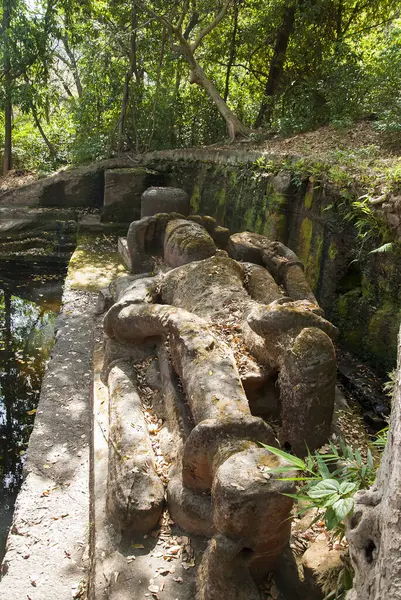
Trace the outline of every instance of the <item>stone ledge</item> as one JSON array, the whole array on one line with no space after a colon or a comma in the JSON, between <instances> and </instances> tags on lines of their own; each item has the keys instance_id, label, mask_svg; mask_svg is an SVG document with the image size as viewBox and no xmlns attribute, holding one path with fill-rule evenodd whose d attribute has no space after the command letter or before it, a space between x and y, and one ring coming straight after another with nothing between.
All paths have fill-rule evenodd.
<instances>
[{"instance_id":1,"label":"stone ledge","mask_svg":"<svg viewBox=\"0 0 401 600\"><path fill-rule=\"evenodd\" d=\"M56 340L43 382L34 428L29 444L24 483L17 499L12 527L8 538L6 554L2 566L2 578L0 584L0 600L29 598L33 600L46 600L52 598L67 600L78 596L78 591L85 588L87 577L87 558L89 538L89 450L91 431L91 357L93 320L92 313L96 300L95 294L71 291L67 285L63 297L63 309L58 318Z\"/></svg>"}]
</instances>

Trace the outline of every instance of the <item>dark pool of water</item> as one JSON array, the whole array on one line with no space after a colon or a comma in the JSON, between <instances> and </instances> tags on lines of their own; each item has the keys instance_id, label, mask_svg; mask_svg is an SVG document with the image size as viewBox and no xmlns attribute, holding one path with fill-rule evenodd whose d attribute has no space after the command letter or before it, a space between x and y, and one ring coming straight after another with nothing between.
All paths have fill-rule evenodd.
<instances>
[{"instance_id":1,"label":"dark pool of water","mask_svg":"<svg viewBox=\"0 0 401 600\"><path fill-rule=\"evenodd\" d=\"M63 274L49 274L23 275L16 273L14 277L0 271L0 479L0 563L3 557L6 538L11 522L15 499L22 482L22 474L28 440L32 429L44 371L53 344L55 319L60 307L63 278Z\"/></svg>"}]
</instances>

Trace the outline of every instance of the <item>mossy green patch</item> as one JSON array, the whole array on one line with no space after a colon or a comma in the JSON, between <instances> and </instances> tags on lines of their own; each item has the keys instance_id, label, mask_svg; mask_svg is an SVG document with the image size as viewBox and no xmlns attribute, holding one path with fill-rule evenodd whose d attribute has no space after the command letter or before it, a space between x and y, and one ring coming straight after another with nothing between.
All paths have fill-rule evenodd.
<instances>
[{"instance_id":1,"label":"mossy green patch","mask_svg":"<svg viewBox=\"0 0 401 600\"><path fill-rule=\"evenodd\" d=\"M298 255L304 264L306 264L310 253L313 233L313 224L311 220L307 217L305 217L302 222L300 227L297 246L296 250Z\"/></svg>"},{"instance_id":2,"label":"mossy green patch","mask_svg":"<svg viewBox=\"0 0 401 600\"><path fill-rule=\"evenodd\" d=\"M216 206L215 217L217 221L220 225L224 223L226 211L226 185L222 189L217 192L215 197L216 199Z\"/></svg>"},{"instance_id":3,"label":"mossy green patch","mask_svg":"<svg viewBox=\"0 0 401 600\"><path fill-rule=\"evenodd\" d=\"M335 260L336 256L337 258L338 251L337 247L333 241L330 244L328 252L328 256L330 260Z\"/></svg>"},{"instance_id":4,"label":"mossy green patch","mask_svg":"<svg viewBox=\"0 0 401 600\"><path fill-rule=\"evenodd\" d=\"M308 183L305 194L304 201L304 205L306 209L311 209L313 203L314 189L314 181L311 177Z\"/></svg>"},{"instance_id":5,"label":"mossy green patch","mask_svg":"<svg viewBox=\"0 0 401 600\"><path fill-rule=\"evenodd\" d=\"M323 235L316 235L313 244L314 248L310 248L310 251L307 258L305 265L305 274L308 281L313 291L316 292L318 285L321 266L321 261L323 246Z\"/></svg>"},{"instance_id":6,"label":"mossy green patch","mask_svg":"<svg viewBox=\"0 0 401 600\"><path fill-rule=\"evenodd\" d=\"M374 312L369 322L368 329L369 334L368 341L369 346L373 355L379 359L385 362L391 361L395 359L397 351L397 336L401 319L401 311L400 307L387 300Z\"/></svg>"},{"instance_id":7,"label":"mossy green patch","mask_svg":"<svg viewBox=\"0 0 401 600\"><path fill-rule=\"evenodd\" d=\"M110 282L118 276L126 273L126 269L117 250L117 237L103 234L95 235L86 234L79 236L77 246L71 258L68 269L67 279L70 283L72 289L76 289L95 292L109 285Z\"/></svg>"},{"instance_id":8,"label":"mossy green patch","mask_svg":"<svg viewBox=\"0 0 401 600\"><path fill-rule=\"evenodd\" d=\"M195 184L190 199L190 205L193 213L197 214L199 211L201 200L201 195L200 186L197 184Z\"/></svg>"}]
</instances>

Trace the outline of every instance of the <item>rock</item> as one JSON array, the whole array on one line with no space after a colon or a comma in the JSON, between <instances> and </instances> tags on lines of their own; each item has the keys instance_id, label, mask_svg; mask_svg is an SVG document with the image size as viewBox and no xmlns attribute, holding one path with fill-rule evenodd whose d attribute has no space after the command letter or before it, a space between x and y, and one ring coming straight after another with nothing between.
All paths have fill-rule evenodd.
<instances>
[{"instance_id":1,"label":"rock","mask_svg":"<svg viewBox=\"0 0 401 600\"><path fill-rule=\"evenodd\" d=\"M237 452L252 445L248 442L263 443L274 446L276 442L272 429L263 419L245 414L238 416L226 417L225 411L221 410L220 415L213 419L206 419L198 423L191 432L185 444L182 460L182 475L184 485L190 489L205 490L211 489L216 470L219 464L218 456L221 452L225 459L224 453L229 446L230 453Z\"/></svg>"},{"instance_id":2,"label":"rock","mask_svg":"<svg viewBox=\"0 0 401 600\"><path fill-rule=\"evenodd\" d=\"M400 217L398 214L392 213L388 213L386 216L387 223L391 226L391 227L396 228L400 225Z\"/></svg>"},{"instance_id":3,"label":"rock","mask_svg":"<svg viewBox=\"0 0 401 600\"><path fill-rule=\"evenodd\" d=\"M204 228L195 223L184 220L178 219L169 222L166 228L164 244L164 259L167 264L172 267L177 267L195 261L203 260L212 256L216 253L216 245L211 237Z\"/></svg>"},{"instance_id":4,"label":"rock","mask_svg":"<svg viewBox=\"0 0 401 600\"><path fill-rule=\"evenodd\" d=\"M201 316L207 316L217 313L227 313L227 303L232 302L239 305L249 302L249 297L243 286L244 274L239 264L235 261L227 257L216 255L199 262L192 262L174 269L166 274L162 286L162 298L164 303L184 308Z\"/></svg>"},{"instance_id":5,"label":"rock","mask_svg":"<svg viewBox=\"0 0 401 600\"><path fill-rule=\"evenodd\" d=\"M127 244L130 264L132 272L141 273L153 270L153 262L152 257L148 254L146 246L147 239L151 237L155 230L156 226L156 218L151 216L132 222L129 227L127 235Z\"/></svg>"},{"instance_id":6,"label":"rock","mask_svg":"<svg viewBox=\"0 0 401 600\"><path fill-rule=\"evenodd\" d=\"M118 251L120 256L121 256L123 263L130 272L132 271L132 263L131 258L128 247L127 238L122 237L118 237Z\"/></svg>"},{"instance_id":7,"label":"rock","mask_svg":"<svg viewBox=\"0 0 401 600\"><path fill-rule=\"evenodd\" d=\"M297 455L304 456L308 450L313 450L325 444L330 436L334 405L336 374L336 359L334 347L328 335L318 328L304 328L288 348L279 375L281 406L282 434L281 442L290 444L291 448Z\"/></svg>"},{"instance_id":8,"label":"rock","mask_svg":"<svg viewBox=\"0 0 401 600\"><path fill-rule=\"evenodd\" d=\"M245 263L245 274L246 272L245 286L250 296L259 303L268 304L282 297L282 294L272 275L262 266L250 263Z\"/></svg>"},{"instance_id":9,"label":"rock","mask_svg":"<svg viewBox=\"0 0 401 600\"><path fill-rule=\"evenodd\" d=\"M293 482L280 479L281 475L268 474L270 469L286 463L268 451L255 445L245 450L231 455L217 470L212 491L213 514L214 524L217 531L231 539L241 543L248 551L248 561L251 569L260 579L272 570L279 556L287 545L290 539L291 523L288 518L293 502L285 493L292 493L294 489Z\"/></svg>"},{"instance_id":10,"label":"rock","mask_svg":"<svg viewBox=\"0 0 401 600\"><path fill-rule=\"evenodd\" d=\"M267 247L270 242L265 236L259 234L248 232L242 232L231 235L228 244L227 250L230 257L236 260L246 262L263 265L262 258L262 250Z\"/></svg>"},{"instance_id":11,"label":"rock","mask_svg":"<svg viewBox=\"0 0 401 600\"><path fill-rule=\"evenodd\" d=\"M341 559L343 553L337 550L332 550L328 547L326 539L316 539L311 545L302 557L302 563L304 571L304 581L309 589L308 600L321 600L326 596L328 592L336 588L339 573L344 565ZM317 583L320 582L324 585L324 589Z\"/></svg>"},{"instance_id":12,"label":"rock","mask_svg":"<svg viewBox=\"0 0 401 600\"><path fill-rule=\"evenodd\" d=\"M289 297L295 300L300 300L305 299L318 305L317 301L308 283L304 274L302 262L294 252L280 242L271 242L267 248L262 252L262 258L263 262L279 284L283 284Z\"/></svg>"},{"instance_id":13,"label":"rock","mask_svg":"<svg viewBox=\"0 0 401 600\"><path fill-rule=\"evenodd\" d=\"M106 169L104 173L104 200L102 212L102 221L109 221L130 223L132 221L140 218L141 206L141 196L146 189L153 185L159 185L163 183L163 176L155 171L150 170L143 167L128 168Z\"/></svg>"},{"instance_id":14,"label":"rock","mask_svg":"<svg viewBox=\"0 0 401 600\"><path fill-rule=\"evenodd\" d=\"M326 442L330 434L335 395L336 363L335 351L329 336L335 336L336 328L318 314L320 310L317 306L306 301L294 301L284 303L274 302L268 306L258 305L249 314L243 328L244 337L247 347L262 363L277 367L279 374L278 381L280 392L282 431L281 443L289 443L296 454L305 455L307 447L311 450L318 448Z\"/></svg>"},{"instance_id":15,"label":"rock","mask_svg":"<svg viewBox=\"0 0 401 600\"><path fill-rule=\"evenodd\" d=\"M261 600L261 595L248 569L248 552L242 546L240 542L231 540L223 535L216 535L211 540L206 551L203 555L199 569L197 583L199 600Z\"/></svg>"},{"instance_id":16,"label":"rock","mask_svg":"<svg viewBox=\"0 0 401 600\"><path fill-rule=\"evenodd\" d=\"M279 194L288 195L290 191L291 187L291 174L287 171L281 171L272 178L271 182L275 189Z\"/></svg>"},{"instance_id":17,"label":"rock","mask_svg":"<svg viewBox=\"0 0 401 600\"><path fill-rule=\"evenodd\" d=\"M167 187L150 187L141 195L141 218L154 215L158 213L170 213L174 212L179 213L185 216L189 215L190 211L190 203L188 194L183 190L179 188Z\"/></svg>"},{"instance_id":18,"label":"rock","mask_svg":"<svg viewBox=\"0 0 401 600\"><path fill-rule=\"evenodd\" d=\"M174 521L184 530L192 534L210 537L213 531L213 527L211 497L209 494L200 494L184 486L183 485L181 472L174 468L170 474L170 478L167 489L167 501L170 515Z\"/></svg>"},{"instance_id":19,"label":"rock","mask_svg":"<svg viewBox=\"0 0 401 600\"><path fill-rule=\"evenodd\" d=\"M119 342L140 343L155 337L168 336L170 344L170 353L175 370L181 379L195 422L199 422L207 419L220 418L223 413L225 417L232 418L250 414L247 399L241 383L235 360L228 346L212 335L203 319L182 309L170 306L151 304L131 304L127 306L113 306L105 316L104 326L107 334ZM219 384L217 388L213 376L217 372L219 376Z\"/></svg>"},{"instance_id":20,"label":"rock","mask_svg":"<svg viewBox=\"0 0 401 600\"><path fill-rule=\"evenodd\" d=\"M153 451L138 391L132 381L133 374L129 363L121 362L113 366L108 377L108 384L110 397L109 414L109 465L107 487L107 509L110 520L119 532L126 536L147 533L155 527L161 515L164 504L164 487L155 471Z\"/></svg>"},{"instance_id":21,"label":"rock","mask_svg":"<svg viewBox=\"0 0 401 600\"><path fill-rule=\"evenodd\" d=\"M113 299L111 294L108 288L104 288L99 291L97 302L95 309L95 314L99 315L107 311L111 307L113 303Z\"/></svg>"},{"instance_id":22,"label":"rock","mask_svg":"<svg viewBox=\"0 0 401 600\"><path fill-rule=\"evenodd\" d=\"M105 351L103 365L101 375L101 379L106 386L107 384L108 376L110 371L114 365L123 361L130 362L134 364L142 361L150 356L154 353L154 344L151 343L139 346L122 344L113 339L106 338L105 343Z\"/></svg>"}]
</instances>

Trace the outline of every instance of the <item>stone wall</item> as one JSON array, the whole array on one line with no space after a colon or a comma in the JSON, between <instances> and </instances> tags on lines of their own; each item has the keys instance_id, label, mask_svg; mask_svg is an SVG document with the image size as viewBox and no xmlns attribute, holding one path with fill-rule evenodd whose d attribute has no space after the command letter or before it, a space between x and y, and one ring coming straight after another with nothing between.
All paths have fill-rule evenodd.
<instances>
[{"instance_id":1,"label":"stone wall","mask_svg":"<svg viewBox=\"0 0 401 600\"><path fill-rule=\"evenodd\" d=\"M88 167L63 172L55 176L0 195L0 206L70 206L86 208L103 208L102 220L116 220L128 223L138 217L140 194L150 185L165 185L182 187L190 195L192 211L213 216L233 232L250 230L281 241L295 251L304 263L306 275L327 316L340 327L343 344L362 358L370 360L385 373L394 367L396 355L396 334L400 320L401 275L397 269L398 253L395 247L391 253L369 255L368 251L381 244L380 240L372 241L372 246L359 253L356 232L336 208L343 200L331 185L320 185L291 171L291 161L296 157L271 155L254 151L199 149L153 152L140 156L104 161ZM377 204L378 218L385 218L397 236L401 201L396 201ZM281 171L276 167L281 161L284 167ZM110 183L105 186L105 177Z\"/></svg>"}]
</instances>

